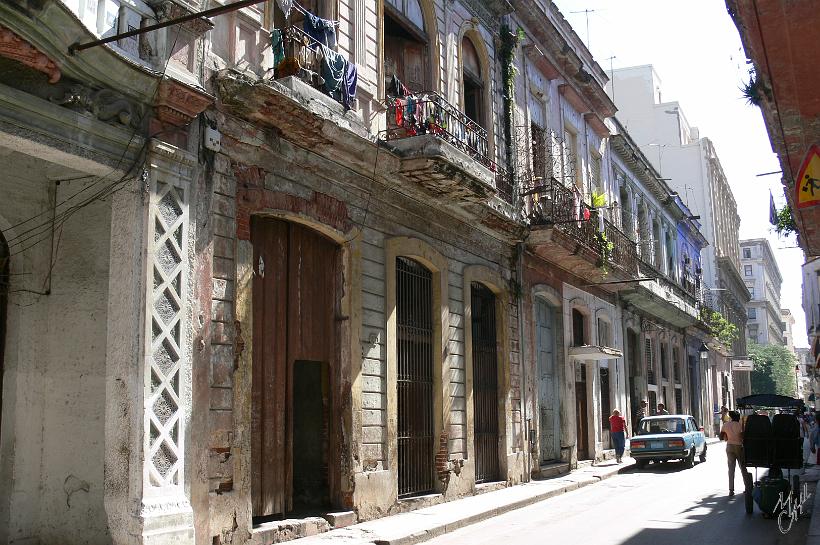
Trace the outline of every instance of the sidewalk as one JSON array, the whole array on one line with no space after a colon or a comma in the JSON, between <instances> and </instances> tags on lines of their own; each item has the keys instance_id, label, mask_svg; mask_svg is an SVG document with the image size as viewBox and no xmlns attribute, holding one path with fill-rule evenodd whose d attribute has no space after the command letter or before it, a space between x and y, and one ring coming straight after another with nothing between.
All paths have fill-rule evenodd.
<instances>
[{"instance_id":1,"label":"sidewalk","mask_svg":"<svg viewBox=\"0 0 820 545\"><path fill-rule=\"evenodd\" d=\"M413 511L362 523L298 540L298 545L324 545L331 542L342 542L346 545L412 545L487 519L585 486L594 484L626 470L634 466L634 459L625 456L622 464L616 464L614 460L606 460L595 466L584 467L554 478L530 482Z\"/></svg>"}]
</instances>

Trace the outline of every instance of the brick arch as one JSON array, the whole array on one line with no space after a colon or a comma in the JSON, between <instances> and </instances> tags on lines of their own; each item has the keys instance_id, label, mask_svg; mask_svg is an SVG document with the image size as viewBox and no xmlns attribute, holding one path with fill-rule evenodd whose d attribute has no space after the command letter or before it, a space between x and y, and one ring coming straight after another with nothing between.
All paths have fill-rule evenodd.
<instances>
[{"instance_id":1,"label":"brick arch","mask_svg":"<svg viewBox=\"0 0 820 545\"><path fill-rule=\"evenodd\" d=\"M355 225L351 219L345 203L327 194L313 191L309 199L288 193L267 189L264 184L266 173L261 167L234 164L233 168L237 183L236 200L236 237L241 240L250 240L250 218L254 215L266 215L306 224L340 243L349 239L349 235Z\"/></svg>"}]
</instances>

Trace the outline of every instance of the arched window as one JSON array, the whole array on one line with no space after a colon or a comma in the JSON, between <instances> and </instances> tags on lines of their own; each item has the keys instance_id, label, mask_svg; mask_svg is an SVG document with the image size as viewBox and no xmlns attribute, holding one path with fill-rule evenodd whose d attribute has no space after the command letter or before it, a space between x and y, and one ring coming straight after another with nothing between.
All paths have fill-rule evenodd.
<instances>
[{"instance_id":1,"label":"arched window","mask_svg":"<svg viewBox=\"0 0 820 545\"><path fill-rule=\"evenodd\" d=\"M464 101L464 113L471 119L480 125L485 128L484 115L485 108L483 102L484 87L480 59L477 51L472 41L469 37L465 36L462 41L461 47L462 57L462 89Z\"/></svg>"},{"instance_id":2,"label":"arched window","mask_svg":"<svg viewBox=\"0 0 820 545\"><path fill-rule=\"evenodd\" d=\"M428 65L430 39L428 37L422 9L419 0L385 0L384 9L384 73L387 95L393 96L402 94L401 86L397 89L394 78L411 93L429 90L430 81Z\"/></svg>"}]
</instances>

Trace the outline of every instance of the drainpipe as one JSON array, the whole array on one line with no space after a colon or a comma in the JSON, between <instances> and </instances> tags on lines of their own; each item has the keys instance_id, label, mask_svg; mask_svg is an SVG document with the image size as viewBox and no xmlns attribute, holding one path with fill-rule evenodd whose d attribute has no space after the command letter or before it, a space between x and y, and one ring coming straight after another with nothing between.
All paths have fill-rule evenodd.
<instances>
[{"instance_id":1,"label":"drainpipe","mask_svg":"<svg viewBox=\"0 0 820 545\"><path fill-rule=\"evenodd\" d=\"M527 373L527 369L529 361L526 355L526 346L524 324L524 295L523 290L524 284L523 265L524 243L523 241L516 244L517 258L517 280L520 292L518 299L518 318L519 340L519 350L521 370L521 399L522 423L524 427L525 459L525 482L531 481L531 453L530 420L528 417L528 409L527 394L528 388Z\"/></svg>"}]
</instances>

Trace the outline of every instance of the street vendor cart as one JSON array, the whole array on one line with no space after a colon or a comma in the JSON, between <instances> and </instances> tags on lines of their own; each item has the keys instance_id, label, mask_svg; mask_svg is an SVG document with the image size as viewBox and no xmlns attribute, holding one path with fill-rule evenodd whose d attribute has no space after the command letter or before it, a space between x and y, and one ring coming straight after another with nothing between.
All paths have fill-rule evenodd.
<instances>
[{"instance_id":1,"label":"street vendor cart","mask_svg":"<svg viewBox=\"0 0 820 545\"><path fill-rule=\"evenodd\" d=\"M755 479L748 473L744 474L745 486L745 506L747 514L753 513L755 502L765 517L775 517L784 505L784 499L789 497L789 493L799 494L800 486L799 476L791 471L803 469L803 440L800 434L800 424L798 417L805 409L803 400L772 394L758 394L744 397L736 400L737 406L742 412L744 421L744 431L743 442L746 467L755 467ZM758 479L757 472L761 467L768 470L766 475ZM784 478L783 470L788 472Z\"/></svg>"}]
</instances>

